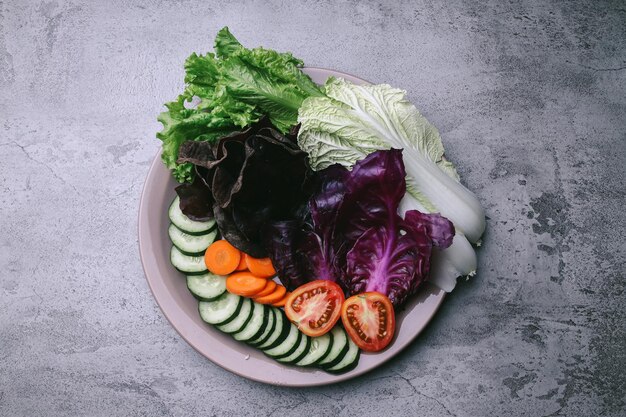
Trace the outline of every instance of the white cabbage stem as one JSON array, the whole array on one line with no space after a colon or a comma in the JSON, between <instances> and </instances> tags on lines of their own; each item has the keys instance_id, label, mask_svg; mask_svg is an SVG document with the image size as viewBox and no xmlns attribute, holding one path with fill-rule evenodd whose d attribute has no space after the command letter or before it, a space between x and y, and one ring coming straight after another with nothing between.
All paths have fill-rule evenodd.
<instances>
[{"instance_id":1,"label":"white cabbage stem","mask_svg":"<svg viewBox=\"0 0 626 417\"><path fill-rule=\"evenodd\" d=\"M460 230L471 242L478 242L485 229L485 217L483 209L475 195L461 184L440 169L435 163L425 156L409 142L405 141L391 126L383 126L368 113L358 108L352 110L358 117L364 120L379 133L379 137L384 138L391 147L404 150L403 157L407 174L413 184L441 214L453 222L456 228Z\"/></svg>"}]
</instances>

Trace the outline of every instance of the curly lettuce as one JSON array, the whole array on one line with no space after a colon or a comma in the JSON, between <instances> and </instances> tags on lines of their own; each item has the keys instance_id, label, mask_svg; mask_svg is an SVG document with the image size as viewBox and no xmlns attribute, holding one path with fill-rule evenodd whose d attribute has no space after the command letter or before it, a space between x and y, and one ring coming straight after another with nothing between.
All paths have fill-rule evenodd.
<instances>
[{"instance_id":1,"label":"curly lettuce","mask_svg":"<svg viewBox=\"0 0 626 417\"><path fill-rule=\"evenodd\" d=\"M167 110L157 117L164 127L156 136L162 141L162 160L179 182L191 182L195 173L190 163L177 163L179 149L182 143L189 140L210 142L257 122L265 114L280 132L285 133L297 122L298 110L305 98L324 95L317 86L300 68L304 63L289 53L280 53L273 50L261 48L247 49L225 27L218 32L215 41L215 52L204 55L191 54L185 62L185 89L176 100L166 104ZM199 102L196 106L191 105L192 101Z\"/></svg>"}]
</instances>

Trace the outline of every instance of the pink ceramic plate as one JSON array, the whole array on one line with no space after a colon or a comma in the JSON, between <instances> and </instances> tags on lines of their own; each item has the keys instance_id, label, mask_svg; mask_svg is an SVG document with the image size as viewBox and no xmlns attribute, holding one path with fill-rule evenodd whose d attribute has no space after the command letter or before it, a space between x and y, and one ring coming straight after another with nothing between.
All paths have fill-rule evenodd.
<instances>
[{"instance_id":1,"label":"pink ceramic plate","mask_svg":"<svg viewBox=\"0 0 626 417\"><path fill-rule=\"evenodd\" d=\"M287 386L309 386L324 385L346 380L365 373L384 363L402 350L422 331L441 304L445 293L434 285L425 284L419 293L411 299L405 309L397 314L397 324L395 340L385 351L378 353L362 353L358 367L347 373L336 376L319 370L283 365L267 357L260 351L237 341L206 324L199 317L196 300L187 289L184 275L174 269L168 258L171 246L167 231L169 223L167 210L175 195L174 188L176 184L169 172L162 163L159 154L152 163L141 197L138 224L140 256L148 283L157 302L169 322L193 348L216 364L238 375L265 383ZM305 72L317 83L323 84L329 76L342 77L350 81L361 84L366 81L344 73L320 68L304 68Z\"/></svg>"}]
</instances>

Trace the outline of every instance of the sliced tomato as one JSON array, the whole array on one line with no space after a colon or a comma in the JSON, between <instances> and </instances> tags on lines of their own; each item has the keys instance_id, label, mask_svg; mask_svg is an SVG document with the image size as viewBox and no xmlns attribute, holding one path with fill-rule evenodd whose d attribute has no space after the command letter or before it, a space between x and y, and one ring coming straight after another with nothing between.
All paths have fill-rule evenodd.
<instances>
[{"instance_id":1,"label":"sliced tomato","mask_svg":"<svg viewBox=\"0 0 626 417\"><path fill-rule=\"evenodd\" d=\"M296 325L306 335L314 337L323 335L332 329L341 316L341 308L345 298L342 290L336 283L325 280L316 280L303 285L299 287L290 294L286 300L284 308L286 314L290 321Z\"/></svg>"},{"instance_id":2,"label":"sliced tomato","mask_svg":"<svg viewBox=\"0 0 626 417\"><path fill-rule=\"evenodd\" d=\"M347 299L344 303L342 309L342 321L346 330L350 337L359 348L365 351L376 352L385 348L391 341L394 335L395 329L395 314L392 303L387 296L377 292L369 292L355 295Z\"/></svg>"}]
</instances>

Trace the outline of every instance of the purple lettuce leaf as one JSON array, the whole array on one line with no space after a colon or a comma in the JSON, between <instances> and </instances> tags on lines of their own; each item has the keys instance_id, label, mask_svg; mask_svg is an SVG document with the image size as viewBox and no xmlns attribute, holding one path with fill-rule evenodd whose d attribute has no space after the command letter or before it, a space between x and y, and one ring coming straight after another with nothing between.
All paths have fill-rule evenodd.
<instances>
[{"instance_id":1,"label":"purple lettuce leaf","mask_svg":"<svg viewBox=\"0 0 626 417\"><path fill-rule=\"evenodd\" d=\"M268 252L264 242L268 230L273 223L287 220L300 219L300 213L308 201L315 187L316 175L309 167L307 154L298 147L294 134L284 135L273 127L268 118L264 118L242 131L232 133L213 142L199 141L184 141L179 150L178 163L191 163L195 166L196 180L193 184L180 186L181 209L186 215L198 218L215 218L221 235L235 247L252 256L260 258L268 256ZM293 127L292 133L297 133L297 127Z\"/></svg>"},{"instance_id":2,"label":"purple lettuce leaf","mask_svg":"<svg viewBox=\"0 0 626 417\"><path fill-rule=\"evenodd\" d=\"M343 237L350 247L371 227L388 224L390 216L396 213L400 202L406 192L405 170L402 158L402 150L392 149L387 151L379 151L372 153L362 160L357 162L347 178L345 198L339 211L337 228L344 233Z\"/></svg>"},{"instance_id":3,"label":"purple lettuce leaf","mask_svg":"<svg viewBox=\"0 0 626 417\"><path fill-rule=\"evenodd\" d=\"M196 221L206 221L213 218L213 198L210 190L198 175L197 175L192 183L184 183L176 187L175 190L180 199L180 203L179 205L182 212L189 218Z\"/></svg>"},{"instance_id":4,"label":"purple lettuce leaf","mask_svg":"<svg viewBox=\"0 0 626 417\"><path fill-rule=\"evenodd\" d=\"M307 217L298 222L285 222L274 225L273 240L267 245L272 259L282 281L291 289L305 282L317 279L326 279L338 282L349 295L370 291L377 291L387 295L395 306L401 305L419 286L428 276L433 245L444 249L451 244L454 233L452 223L438 214L424 214L417 211L408 211L404 220L398 213L398 206L406 191L405 172L401 150L376 151L356 164L351 171L339 166L332 166L320 172L318 188L309 201Z\"/></svg>"},{"instance_id":5,"label":"purple lettuce leaf","mask_svg":"<svg viewBox=\"0 0 626 417\"><path fill-rule=\"evenodd\" d=\"M363 292L376 291L387 295L395 306L403 304L409 296L415 293L421 283L427 278L430 268L430 260L433 245L444 248L451 244L455 232L451 222L438 214L425 214L413 210L407 212L404 221L399 215L389 216L388 224L370 228L360 237L346 256L346 285L352 294Z\"/></svg>"},{"instance_id":6,"label":"purple lettuce leaf","mask_svg":"<svg viewBox=\"0 0 626 417\"><path fill-rule=\"evenodd\" d=\"M340 209L340 220L343 224L338 225L337 229L345 230L344 234L351 248L345 256L342 280L350 294L371 291L377 291L388 296L395 306L401 305L419 286L428 276L433 245L445 248L451 244L455 232L451 222L437 214L424 214L414 210L407 212L403 220L398 213L398 206L406 191L405 172L401 150L393 150L374 152L355 166L348 181L346 197Z\"/></svg>"},{"instance_id":7,"label":"purple lettuce leaf","mask_svg":"<svg viewBox=\"0 0 626 417\"><path fill-rule=\"evenodd\" d=\"M344 197L346 181L349 171L340 165L333 165L320 172L317 179L318 187L308 203L305 210L300 213L299 220L278 222L274 223L267 233L268 239L266 243L270 257L281 281L291 291L304 283L317 279L337 281L340 274L336 264L336 251L334 247L334 228L339 207Z\"/></svg>"}]
</instances>

